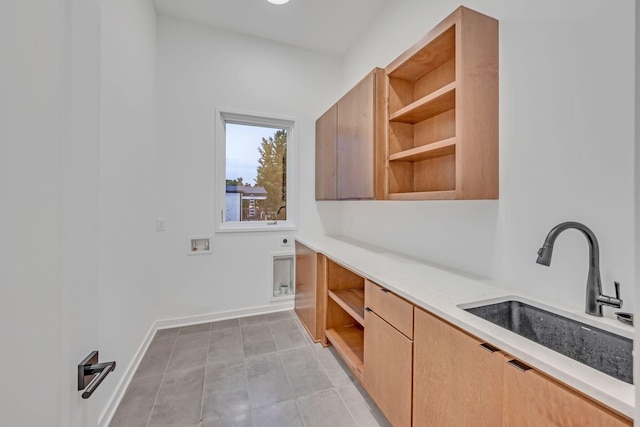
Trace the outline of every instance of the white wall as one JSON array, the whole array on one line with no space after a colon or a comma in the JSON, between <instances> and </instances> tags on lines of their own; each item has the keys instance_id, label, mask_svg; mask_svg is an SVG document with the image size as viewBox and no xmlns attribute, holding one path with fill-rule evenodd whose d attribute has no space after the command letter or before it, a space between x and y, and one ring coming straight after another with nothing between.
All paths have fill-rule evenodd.
<instances>
[{"instance_id":1,"label":"white wall","mask_svg":"<svg viewBox=\"0 0 640 427\"><path fill-rule=\"evenodd\" d=\"M590 226L599 239L604 293L613 294L613 279L621 282L625 310L634 311L634 159L633 155L634 109L634 2L630 0L614 2L602 0L579 1L471 0L465 5L500 20L500 200L492 201L359 202L335 203L331 215L342 217L342 232L347 236L384 246L438 263L490 278L505 284L533 291L576 307L583 307L587 267L587 243L578 231L568 231L557 240L551 268L535 264L536 254L550 228L563 221L576 220ZM422 1L391 1L345 58L345 86L349 87L374 66L384 67L460 4L452 0Z\"/></svg>"},{"instance_id":2,"label":"white wall","mask_svg":"<svg viewBox=\"0 0 640 427\"><path fill-rule=\"evenodd\" d=\"M61 264L61 277L62 291L59 296L61 321L59 334L62 347L62 366L59 372L62 401L60 407L60 426L79 427L96 425L105 396L98 392L89 400L83 399L77 388L77 364L92 351L100 348L98 335L99 307L97 300L99 291L98 272L99 171L100 113L100 11L100 0L74 0L67 2L67 21L65 27L65 66L63 88L66 99L65 130L60 149L60 238L59 257ZM34 363L42 362L39 357Z\"/></svg>"},{"instance_id":3,"label":"white wall","mask_svg":"<svg viewBox=\"0 0 640 427\"><path fill-rule=\"evenodd\" d=\"M2 4L0 23L4 36L0 42L0 121L0 190L2 205L0 225L0 338L3 344L0 395L0 425L15 426L36 425L83 427L97 424L99 403L95 400L82 400L77 389L77 363L98 346L96 297L97 291L98 257L94 246L98 235L98 186L100 9L98 0L76 0L64 2L37 2Z\"/></svg>"},{"instance_id":4,"label":"white wall","mask_svg":"<svg viewBox=\"0 0 640 427\"><path fill-rule=\"evenodd\" d=\"M0 2L0 27L3 35L0 39L0 332L2 352L0 367L0 425L24 425L26 414L34 425L57 425L61 403L58 370L62 367L60 339L60 295L61 290L59 253L60 223L59 191L60 187L59 156L64 128L64 95L62 89L65 10L59 2ZM36 363L42 363L52 369L28 369Z\"/></svg>"},{"instance_id":5,"label":"white wall","mask_svg":"<svg viewBox=\"0 0 640 427\"><path fill-rule=\"evenodd\" d=\"M159 265L155 243L155 220L157 200L155 191L156 133L156 20L152 0L111 0L102 3L101 93L100 187L99 249L99 294L94 298L99 309L99 339L101 360L116 360L119 366L103 383L94 396L103 404L108 401L156 319L158 298L161 292L157 271Z\"/></svg>"},{"instance_id":6,"label":"white wall","mask_svg":"<svg viewBox=\"0 0 640 427\"><path fill-rule=\"evenodd\" d=\"M217 107L269 115L289 116L297 118L299 165L299 226L306 230L321 233L334 226L338 219L327 215L327 223L321 222L320 208L314 203L314 169L315 119L339 97L342 75L342 62L337 58L171 18L160 16L158 22L158 168L159 207L156 215L167 219L167 231L156 234L162 268L163 298L158 307L158 318L168 318L207 314L269 306L269 252L294 251L280 246L280 237L294 234L285 232L214 234L212 242L212 255L187 256L188 235L213 234L214 222L218 217L214 211L214 138L214 112Z\"/></svg>"},{"instance_id":7,"label":"white wall","mask_svg":"<svg viewBox=\"0 0 640 427\"><path fill-rule=\"evenodd\" d=\"M0 366L0 426L34 425L83 427L99 425L99 417L156 317L154 268L156 259L153 230L157 201L154 194L155 150L155 13L149 0L127 1L70 0L61 2L3 2L0 7L0 26L4 31L0 43L0 200L0 339L3 348ZM81 399L77 386L77 364L92 350L100 350L100 360L116 360L119 364L89 400Z\"/></svg>"},{"instance_id":8,"label":"white wall","mask_svg":"<svg viewBox=\"0 0 640 427\"><path fill-rule=\"evenodd\" d=\"M637 287L640 283L640 166L640 64L640 8L636 1L635 20L636 25L635 42L635 147L635 245L635 281ZM634 383L638 385L640 377L640 351L635 350L634 353ZM640 393L636 392L635 419L640 419ZM636 328L636 333L634 342L640 342L640 328ZM640 306L640 292L636 292L636 306Z\"/></svg>"}]
</instances>

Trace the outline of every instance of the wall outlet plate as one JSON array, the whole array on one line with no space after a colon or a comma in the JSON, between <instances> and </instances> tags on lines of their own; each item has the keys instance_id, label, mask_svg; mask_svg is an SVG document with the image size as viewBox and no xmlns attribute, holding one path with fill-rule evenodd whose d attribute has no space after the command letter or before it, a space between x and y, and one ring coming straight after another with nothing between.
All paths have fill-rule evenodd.
<instances>
[{"instance_id":1,"label":"wall outlet plate","mask_svg":"<svg viewBox=\"0 0 640 427\"><path fill-rule=\"evenodd\" d=\"M290 237L286 236L280 238L280 246L283 247L290 247L292 243L292 238Z\"/></svg>"},{"instance_id":2,"label":"wall outlet plate","mask_svg":"<svg viewBox=\"0 0 640 427\"><path fill-rule=\"evenodd\" d=\"M166 218L157 218L156 221L156 231L165 231L166 229Z\"/></svg>"}]
</instances>

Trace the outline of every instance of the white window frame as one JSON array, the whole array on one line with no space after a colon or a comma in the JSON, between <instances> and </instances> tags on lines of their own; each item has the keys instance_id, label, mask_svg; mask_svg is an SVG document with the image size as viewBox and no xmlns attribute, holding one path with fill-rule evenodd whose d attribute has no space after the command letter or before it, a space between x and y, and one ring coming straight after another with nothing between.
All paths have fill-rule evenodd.
<instances>
[{"instance_id":1,"label":"white window frame","mask_svg":"<svg viewBox=\"0 0 640 427\"><path fill-rule=\"evenodd\" d=\"M290 117L254 113L225 109L216 109L215 117L214 180L215 210L216 214L214 219L216 232L220 233L231 232L252 232L275 231L297 230L298 177L297 172L297 119ZM226 123L253 125L287 129L287 183L286 220L280 220L275 223L264 221L251 221L225 222L226 208L226 140L225 127Z\"/></svg>"}]
</instances>

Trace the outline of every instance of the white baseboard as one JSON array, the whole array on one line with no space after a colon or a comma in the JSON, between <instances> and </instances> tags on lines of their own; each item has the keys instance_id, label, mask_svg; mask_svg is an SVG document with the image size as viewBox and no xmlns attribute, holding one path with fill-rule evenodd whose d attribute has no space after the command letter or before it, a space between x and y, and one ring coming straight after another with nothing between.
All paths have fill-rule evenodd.
<instances>
[{"instance_id":1,"label":"white baseboard","mask_svg":"<svg viewBox=\"0 0 640 427\"><path fill-rule=\"evenodd\" d=\"M275 302L269 305L243 309L214 313L203 315L182 317L162 320L157 321L155 325L158 330L191 325L229 319L245 317L256 315L289 310L294 309L294 300L288 300L290 301Z\"/></svg>"},{"instance_id":2,"label":"white baseboard","mask_svg":"<svg viewBox=\"0 0 640 427\"><path fill-rule=\"evenodd\" d=\"M157 331L156 323L155 321L147 333L117 386L113 394L109 400L103 412L99 418L98 427L107 427L111 421L119 404L123 397L130 383L132 378Z\"/></svg>"},{"instance_id":3,"label":"white baseboard","mask_svg":"<svg viewBox=\"0 0 640 427\"><path fill-rule=\"evenodd\" d=\"M203 315L174 318L155 321L151 327L126 370L114 392L99 419L98 427L107 427L111 421L142 359L158 330L173 328L229 319L246 317L255 315L271 313L294 309L294 300L276 302L269 305L243 309L214 313Z\"/></svg>"}]
</instances>

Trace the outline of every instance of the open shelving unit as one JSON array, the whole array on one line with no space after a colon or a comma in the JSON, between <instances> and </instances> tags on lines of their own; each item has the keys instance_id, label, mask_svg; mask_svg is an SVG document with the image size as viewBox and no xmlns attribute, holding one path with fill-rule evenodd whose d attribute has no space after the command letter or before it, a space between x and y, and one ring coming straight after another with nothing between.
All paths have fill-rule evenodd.
<instances>
[{"instance_id":1,"label":"open shelving unit","mask_svg":"<svg viewBox=\"0 0 640 427\"><path fill-rule=\"evenodd\" d=\"M498 22L494 19L461 6L440 23L419 42L400 56L385 69L388 79L388 118L386 199L498 199Z\"/></svg>"},{"instance_id":2,"label":"open shelving unit","mask_svg":"<svg viewBox=\"0 0 640 427\"><path fill-rule=\"evenodd\" d=\"M364 367L364 279L346 268L328 259L327 264L327 278L328 290L327 294L326 329L325 334L327 339L334 347L351 369L358 380L362 382Z\"/></svg>"}]
</instances>

